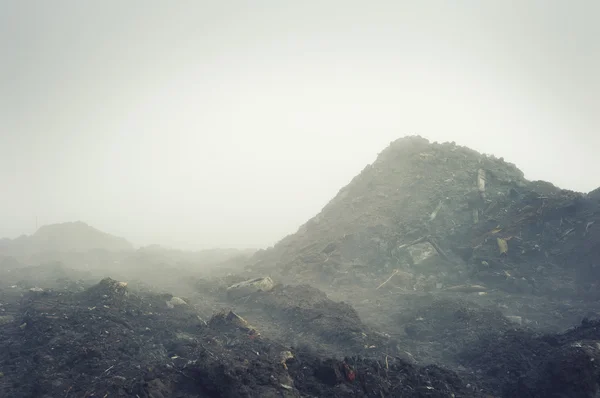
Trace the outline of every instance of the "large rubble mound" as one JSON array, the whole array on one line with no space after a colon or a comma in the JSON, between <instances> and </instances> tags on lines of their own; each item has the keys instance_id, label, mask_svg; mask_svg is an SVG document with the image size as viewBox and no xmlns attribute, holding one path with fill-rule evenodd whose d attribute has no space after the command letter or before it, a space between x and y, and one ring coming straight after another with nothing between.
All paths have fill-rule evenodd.
<instances>
[{"instance_id":1,"label":"large rubble mound","mask_svg":"<svg viewBox=\"0 0 600 398\"><path fill-rule=\"evenodd\" d=\"M484 155L452 143L430 143L421 137L407 137L395 141L355 178L315 217L302 226L296 233L285 238L272 248L258 252L248 269L281 274L287 281L319 283L323 286L371 285L381 281L382 275L397 271L394 281L407 289L424 291L469 282L513 292L574 296L597 295L600 278L600 203L593 196L562 190L548 183L526 180L522 172L502 159Z\"/></svg>"}]
</instances>

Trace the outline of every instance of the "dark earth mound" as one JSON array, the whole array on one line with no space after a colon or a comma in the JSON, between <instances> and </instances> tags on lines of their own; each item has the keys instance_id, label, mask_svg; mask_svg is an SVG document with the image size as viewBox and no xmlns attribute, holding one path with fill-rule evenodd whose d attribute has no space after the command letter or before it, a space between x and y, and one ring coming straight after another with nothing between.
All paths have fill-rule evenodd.
<instances>
[{"instance_id":1,"label":"dark earth mound","mask_svg":"<svg viewBox=\"0 0 600 398\"><path fill-rule=\"evenodd\" d=\"M133 293L125 284L105 278L100 283L85 290L76 292L50 290L25 292L17 304L12 303L12 321L0 325L0 385L3 396L18 397L106 397L110 396L153 397L245 397L318 396L341 397L421 396L426 397L475 396L454 373L434 366L422 368L408 364L392 356L380 360L355 358L329 359L308 349L286 347L263 337L242 318L232 312L217 313L209 322L204 322L190 305L180 298L150 293Z\"/></svg>"},{"instance_id":2,"label":"dark earth mound","mask_svg":"<svg viewBox=\"0 0 600 398\"><path fill-rule=\"evenodd\" d=\"M250 296L246 304L273 316L269 324L249 322L234 311L224 309L205 322L190 302L171 295L131 290L126 284L108 278L86 289L29 290L3 289L0 324L0 393L12 397L103 397L107 396L156 397L398 397L595 397L600 372L596 365L600 359L600 322L586 320L578 327L561 334L544 335L516 327L497 312L477 307L467 302L436 299L419 311L419 320L408 314L397 318L407 334L395 342L376 333L373 339L388 347L365 348L363 340L352 340L366 331L373 333L347 304L331 302L320 291L304 286L284 287ZM426 344L441 352L438 362L457 369L458 373L436 365L421 366L410 363L393 351L399 346L408 350ZM306 333L323 343L310 344L310 338L299 339L296 345L284 344L284 334L290 326L290 334ZM325 342L332 348L355 349L355 354L342 357L328 355ZM278 322L282 325L279 334L269 329ZM309 325L308 319L324 319Z\"/></svg>"},{"instance_id":3,"label":"dark earth mound","mask_svg":"<svg viewBox=\"0 0 600 398\"><path fill-rule=\"evenodd\" d=\"M268 328L271 336L284 344L295 345L310 345L320 352L330 355L367 355L377 352L395 352L394 345L390 340L363 324L355 310L348 303L331 301L324 292L308 285L290 286L277 285L271 292L258 292L251 296L234 301L237 310L245 317L249 319L255 319L264 328Z\"/></svg>"},{"instance_id":4,"label":"dark earth mound","mask_svg":"<svg viewBox=\"0 0 600 398\"><path fill-rule=\"evenodd\" d=\"M544 182L527 180L515 165L452 143L431 143L420 137L405 137L394 142L332 199L319 214L271 248L257 252L246 268L253 272L259 271L294 284L306 282L323 289L360 286L367 287L396 270L413 279L408 290L430 291L441 285L448 286L467 282L480 284L507 292L573 298L599 299L600 269L600 204L593 193L589 195L563 190Z\"/></svg>"}]
</instances>

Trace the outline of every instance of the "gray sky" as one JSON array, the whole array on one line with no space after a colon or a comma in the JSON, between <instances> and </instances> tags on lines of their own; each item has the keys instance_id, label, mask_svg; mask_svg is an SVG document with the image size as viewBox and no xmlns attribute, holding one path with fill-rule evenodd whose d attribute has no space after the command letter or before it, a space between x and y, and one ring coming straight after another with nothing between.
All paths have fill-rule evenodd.
<instances>
[{"instance_id":1,"label":"gray sky","mask_svg":"<svg viewBox=\"0 0 600 398\"><path fill-rule=\"evenodd\" d=\"M571 190L588 191L600 185L600 74L600 1L284 1L129 1L0 0L0 237L34 232L36 214L40 224L80 220L139 244L158 243L180 247L271 245L315 214L393 139L409 134L420 134L431 140L453 141L516 163L530 179L544 179Z\"/></svg>"}]
</instances>

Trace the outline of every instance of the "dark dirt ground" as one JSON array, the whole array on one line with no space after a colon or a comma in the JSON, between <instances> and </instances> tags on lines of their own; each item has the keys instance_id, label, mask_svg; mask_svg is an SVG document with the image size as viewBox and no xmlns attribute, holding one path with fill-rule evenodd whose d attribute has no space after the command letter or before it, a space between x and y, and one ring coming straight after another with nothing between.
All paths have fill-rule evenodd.
<instances>
[{"instance_id":1,"label":"dark dirt ground","mask_svg":"<svg viewBox=\"0 0 600 398\"><path fill-rule=\"evenodd\" d=\"M286 346L263 335L258 324L256 329L234 313L226 310L204 321L190 303L169 306L172 295L144 292L135 292L111 279L106 279L97 284L75 292L67 288L59 290L30 291L16 287L2 286L3 314L14 318L0 326L0 392L7 397L107 397L111 396L154 397L202 397L387 396L421 396L426 397L477 396L453 372L435 366L421 367L409 364L391 354L382 360L358 355L330 359L313 346ZM351 339L357 333L355 312L348 307L348 313L338 313L339 305L332 302L333 308L326 309L328 303L322 294L313 304L284 302L292 312L287 322L292 327L307 316L312 317L319 313L336 313L331 319L312 324L313 338L319 336L325 342L336 342L341 346L357 346ZM296 304L307 310L306 314L297 311ZM337 330L329 324L336 322L342 326ZM276 297L272 305L278 307Z\"/></svg>"},{"instance_id":2,"label":"dark dirt ground","mask_svg":"<svg viewBox=\"0 0 600 398\"><path fill-rule=\"evenodd\" d=\"M70 271L53 266L47 275L58 274L59 278L37 281L41 290L17 284L5 276L0 284L0 312L4 320L0 325L0 393L8 397L108 397L112 396L153 397L427 397L594 397L598 390L600 351L600 323L586 319L576 328L563 333L545 334L534 324L517 324L504 316L501 309L486 305L499 299L488 295L451 293L403 294L403 299L379 297L373 301L371 317L362 318L350 304L333 301L324 293L310 286L276 286L271 292L260 292L235 300L226 299L225 287L241 278L233 276L187 282L194 287L183 301L173 301L171 294L154 292L141 285L122 286L110 278L94 284L84 279L73 281L63 276ZM390 310L387 323L378 315ZM44 276L43 267L37 267L38 274ZM388 307L393 301L396 307L394 312Z\"/></svg>"}]
</instances>

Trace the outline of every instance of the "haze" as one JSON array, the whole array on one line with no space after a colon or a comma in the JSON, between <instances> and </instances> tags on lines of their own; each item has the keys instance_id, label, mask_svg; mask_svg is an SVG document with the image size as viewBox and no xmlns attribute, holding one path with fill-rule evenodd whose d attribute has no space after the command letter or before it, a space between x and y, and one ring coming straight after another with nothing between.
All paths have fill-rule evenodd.
<instances>
[{"instance_id":1,"label":"haze","mask_svg":"<svg viewBox=\"0 0 600 398\"><path fill-rule=\"evenodd\" d=\"M586 192L600 185L595 171L600 169L599 136L600 3L596 1L399 2L311 1L296 2L106 1L0 1L0 211L0 237L34 233L37 217L39 225L80 220L141 245L155 243L184 248L268 246L294 230L318 211L391 141L405 135L418 134L435 141L453 141L516 163L530 179L545 179L563 188Z\"/></svg>"}]
</instances>

